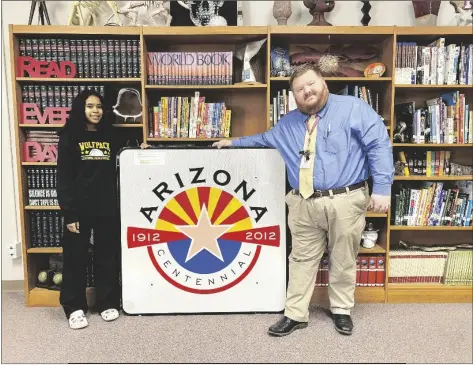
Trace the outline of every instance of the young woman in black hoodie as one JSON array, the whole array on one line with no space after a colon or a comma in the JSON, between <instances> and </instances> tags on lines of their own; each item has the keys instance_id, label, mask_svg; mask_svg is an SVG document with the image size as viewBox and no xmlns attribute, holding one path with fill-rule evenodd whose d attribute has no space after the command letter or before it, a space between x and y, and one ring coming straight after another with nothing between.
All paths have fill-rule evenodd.
<instances>
[{"instance_id":1,"label":"young woman in black hoodie","mask_svg":"<svg viewBox=\"0 0 473 365\"><path fill-rule=\"evenodd\" d=\"M60 134L57 165L57 188L59 204L65 219L66 228L63 240L63 279L60 297L60 301L72 329L84 328L89 324L85 315L88 309L86 298L86 263L92 231L94 240L94 271L96 286L96 302L98 310L105 321L118 319L120 292L118 279L120 256L120 228L117 202L116 155L119 146L112 137L112 125L104 118L103 99L101 95L91 90L85 90L74 99L69 117Z\"/></svg>"}]
</instances>

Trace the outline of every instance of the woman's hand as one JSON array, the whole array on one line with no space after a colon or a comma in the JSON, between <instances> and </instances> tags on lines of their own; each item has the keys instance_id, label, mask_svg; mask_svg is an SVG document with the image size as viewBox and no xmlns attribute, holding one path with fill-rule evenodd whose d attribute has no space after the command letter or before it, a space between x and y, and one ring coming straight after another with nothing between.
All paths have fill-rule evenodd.
<instances>
[{"instance_id":1,"label":"woman's hand","mask_svg":"<svg viewBox=\"0 0 473 365\"><path fill-rule=\"evenodd\" d=\"M140 146L141 149L146 149L150 147L150 145L146 143L143 142Z\"/></svg>"},{"instance_id":2,"label":"woman's hand","mask_svg":"<svg viewBox=\"0 0 473 365\"><path fill-rule=\"evenodd\" d=\"M70 232L79 234L80 233L79 230L79 222L75 222L73 223L67 224L67 227Z\"/></svg>"}]
</instances>

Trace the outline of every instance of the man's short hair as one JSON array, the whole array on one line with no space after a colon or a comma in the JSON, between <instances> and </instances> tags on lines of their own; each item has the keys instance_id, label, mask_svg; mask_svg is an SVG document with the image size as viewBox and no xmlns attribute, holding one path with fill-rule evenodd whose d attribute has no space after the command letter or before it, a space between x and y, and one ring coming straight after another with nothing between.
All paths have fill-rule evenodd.
<instances>
[{"instance_id":1,"label":"man's short hair","mask_svg":"<svg viewBox=\"0 0 473 365\"><path fill-rule=\"evenodd\" d=\"M306 72L311 71L315 72L319 77L323 77L321 72L318 66L314 64L308 63L306 63L296 67L295 68L291 76L289 81L290 89L293 90L293 83L294 79L301 76L306 73Z\"/></svg>"}]
</instances>

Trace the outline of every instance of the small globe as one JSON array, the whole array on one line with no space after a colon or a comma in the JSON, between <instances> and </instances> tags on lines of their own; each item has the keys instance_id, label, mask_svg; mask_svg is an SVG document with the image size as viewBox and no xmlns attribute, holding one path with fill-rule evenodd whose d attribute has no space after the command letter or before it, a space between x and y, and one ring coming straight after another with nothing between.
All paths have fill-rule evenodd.
<instances>
[{"instance_id":1,"label":"small globe","mask_svg":"<svg viewBox=\"0 0 473 365\"><path fill-rule=\"evenodd\" d=\"M46 283L48 277L48 273L45 271L41 271L38 275L38 281L42 284Z\"/></svg>"},{"instance_id":2,"label":"small globe","mask_svg":"<svg viewBox=\"0 0 473 365\"><path fill-rule=\"evenodd\" d=\"M53 281L55 285L60 285L62 282L62 273L55 273L53 277Z\"/></svg>"}]
</instances>

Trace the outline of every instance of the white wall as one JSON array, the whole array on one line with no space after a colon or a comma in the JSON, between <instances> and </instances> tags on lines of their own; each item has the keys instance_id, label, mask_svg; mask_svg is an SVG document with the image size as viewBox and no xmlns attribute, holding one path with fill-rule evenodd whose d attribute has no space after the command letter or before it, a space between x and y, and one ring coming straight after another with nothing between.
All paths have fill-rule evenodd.
<instances>
[{"instance_id":1,"label":"white wall","mask_svg":"<svg viewBox=\"0 0 473 365\"><path fill-rule=\"evenodd\" d=\"M5 248L8 243L15 242L20 239L19 213L16 169L14 165L16 151L12 145L14 138L12 104L10 96L11 88L10 59L8 24L27 24L31 1L2 1L2 134L2 233L2 280L23 280L22 259L13 260L7 257ZM371 20L370 25L388 25L411 26L415 24L414 12L410 1L371 1L372 8L370 12ZM244 25L276 25L277 23L272 14L273 1L245 1L243 5L244 17L243 21ZM326 15L326 19L334 25L346 25L353 26L360 25L362 3L358 1L338 1L333 11ZM52 25L66 24L72 3L68 1L48 1L47 6ZM311 21L311 16L301 1L292 1L292 14L288 21L288 25L305 25ZM447 25L454 12L452 6L446 1L442 1L437 25ZM104 15L99 21L106 19L110 12L103 5ZM120 6L125 2L118 2Z\"/></svg>"}]
</instances>

